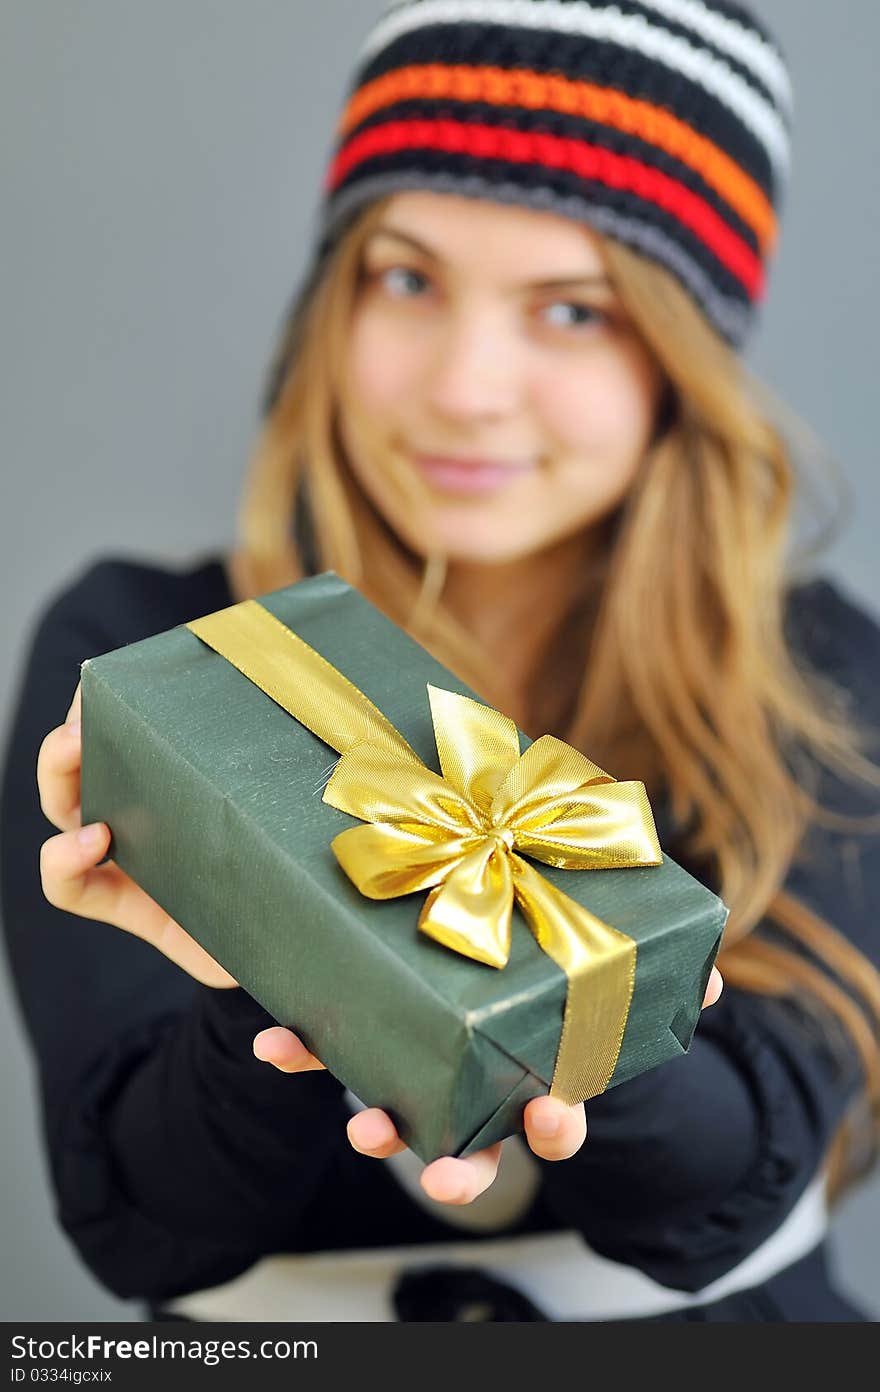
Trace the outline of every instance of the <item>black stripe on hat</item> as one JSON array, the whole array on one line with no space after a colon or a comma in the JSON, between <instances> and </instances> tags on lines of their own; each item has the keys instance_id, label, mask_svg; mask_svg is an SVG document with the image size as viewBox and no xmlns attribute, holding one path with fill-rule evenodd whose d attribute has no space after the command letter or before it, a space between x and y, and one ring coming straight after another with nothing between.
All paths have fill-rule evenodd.
<instances>
[{"instance_id":1,"label":"black stripe on hat","mask_svg":"<svg viewBox=\"0 0 880 1392\"><path fill-rule=\"evenodd\" d=\"M350 93L384 74L409 65L437 64L478 66L491 65L511 70L522 68L544 74L553 74L621 91L627 95L663 107L719 147L758 183L772 201L779 182L771 157L763 141L727 105L696 81L632 49L613 43L571 35L521 30L500 30L498 26L465 23L454 25L428 25L394 40L358 71Z\"/></svg>"}]
</instances>

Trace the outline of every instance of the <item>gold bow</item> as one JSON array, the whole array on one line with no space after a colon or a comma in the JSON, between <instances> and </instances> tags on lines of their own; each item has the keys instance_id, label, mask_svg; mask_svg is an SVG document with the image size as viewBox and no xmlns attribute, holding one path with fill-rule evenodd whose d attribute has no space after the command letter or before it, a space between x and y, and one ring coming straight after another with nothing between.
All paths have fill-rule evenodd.
<instances>
[{"instance_id":1,"label":"gold bow","mask_svg":"<svg viewBox=\"0 0 880 1392\"><path fill-rule=\"evenodd\" d=\"M566 973L568 988L551 1093L572 1105L606 1089L617 1062L635 980L636 942L559 891L517 852L558 867L576 870L662 864L662 854L643 782L619 782L571 746L551 736L541 736L521 755L516 724L494 709L447 690L427 685L441 774L433 773L363 693L257 601L246 601L186 625L341 755L322 800L367 824L338 833L330 844L342 868L363 895L379 900L430 889L420 914L418 928L446 947L499 969L509 960L512 907L515 899L540 946Z\"/></svg>"}]
</instances>

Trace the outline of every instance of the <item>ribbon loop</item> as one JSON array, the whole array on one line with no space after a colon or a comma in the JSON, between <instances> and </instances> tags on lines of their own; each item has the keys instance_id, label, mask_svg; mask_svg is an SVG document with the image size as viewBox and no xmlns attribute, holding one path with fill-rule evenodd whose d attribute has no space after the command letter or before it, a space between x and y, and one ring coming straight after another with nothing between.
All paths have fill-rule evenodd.
<instances>
[{"instance_id":1,"label":"ribbon loop","mask_svg":"<svg viewBox=\"0 0 880 1392\"><path fill-rule=\"evenodd\" d=\"M441 885L432 891L424 905L419 918L419 929L443 945L495 968L504 967L509 959L512 910L514 900L512 871L510 857L494 838L486 837L456 863Z\"/></svg>"},{"instance_id":2,"label":"ribbon loop","mask_svg":"<svg viewBox=\"0 0 880 1392\"><path fill-rule=\"evenodd\" d=\"M639 782L624 782L584 788L574 797L552 805L554 816L536 829L518 822L514 827L516 849L548 864L568 869L617 868L662 864L662 855L644 785Z\"/></svg>"},{"instance_id":3,"label":"ribbon loop","mask_svg":"<svg viewBox=\"0 0 880 1392\"><path fill-rule=\"evenodd\" d=\"M492 818L496 823L537 827L555 819L557 806L564 807L566 798L571 798L580 788L602 783L613 784L615 780L579 751L553 736L545 735L534 741L510 769L497 791L492 806Z\"/></svg>"},{"instance_id":4,"label":"ribbon loop","mask_svg":"<svg viewBox=\"0 0 880 1392\"><path fill-rule=\"evenodd\" d=\"M331 843L337 861L361 893L372 899L388 899L434 887L449 875L460 861L477 845L484 844L468 837L451 838L445 830L422 825L366 823L340 832Z\"/></svg>"},{"instance_id":5,"label":"ribbon loop","mask_svg":"<svg viewBox=\"0 0 880 1392\"><path fill-rule=\"evenodd\" d=\"M369 822L419 822L446 829L454 836L482 830L482 821L470 803L447 781L424 765L405 760L374 745L368 743L358 745L341 756L324 790L323 801L349 814Z\"/></svg>"},{"instance_id":6,"label":"ribbon loop","mask_svg":"<svg viewBox=\"0 0 880 1392\"><path fill-rule=\"evenodd\" d=\"M488 818L498 784L520 757L519 737L515 723L499 712L464 696L429 684L428 692L438 755L443 777L465 797L484 817Z\"/></svg>"}]
</instances>

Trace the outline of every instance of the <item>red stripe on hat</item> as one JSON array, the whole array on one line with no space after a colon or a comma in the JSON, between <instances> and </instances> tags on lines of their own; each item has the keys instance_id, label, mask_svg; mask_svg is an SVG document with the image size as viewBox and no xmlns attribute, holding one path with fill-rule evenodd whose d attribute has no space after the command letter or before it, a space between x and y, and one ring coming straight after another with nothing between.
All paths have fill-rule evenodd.
<instances>
[{"instance_id":1,"label":"red stripe on hat","mask_svg":"<svg viewBox=\"0 0 880 1392\"><path fill-rule=\"evenodd\" d=\"M365 129L342 146L332 162L324 182L325 192L332 193L356 166L369 159L407 149L420 148L564 170L589 180L630 192L664 210L693 232L742 285L753 301L762 298L766 278L763 265L747 243L730 228L708 203L675 179L633 157L620 155L578 139L537 132L523 132L482 124L440 120L415 119L390 122Z\"/></svg>"}]
</instances>

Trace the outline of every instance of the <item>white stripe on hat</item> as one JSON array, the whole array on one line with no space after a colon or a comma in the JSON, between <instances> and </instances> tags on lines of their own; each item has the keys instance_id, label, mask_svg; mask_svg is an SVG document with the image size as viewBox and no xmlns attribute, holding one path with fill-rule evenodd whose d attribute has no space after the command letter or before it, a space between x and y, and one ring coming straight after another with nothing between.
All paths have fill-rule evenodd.
<instances>
[{"instance_id":1,"label":"white stripe on hat","mask_svg":"<svg viewBox=\"0 0 880 1392\"><path fill-rule=\"evenodd\" d=\"M788 133L776 109L724 61L649 22L641 15L624 15L616 7L598 8L582 0L571 0L570 4L552 0L537 5L531 0L414 0L380 18L361 46L357 63L362 64L398 37L431 24L472 22L571 33L615 43L635 50L696 82L735 113L761 142L779 175L784 178L789 170L790 148ZM685 0L664 0L670 4L683 4Z\"/></svg>"},{"instance_id":2,"label":"white stripe on hat","mask_svg":"<svg viewBox=\"0 0 880 1392\"><path fill-rule=\"evenodd\" d=\"M756 31L731 18L710 9L700 0L638 0L643 6L657 11L672 21L688 27L753 71L773 94L776 100L790 113L793 107L793 96L789 73L779 53Z\"/></svg>"}]
</instances>

